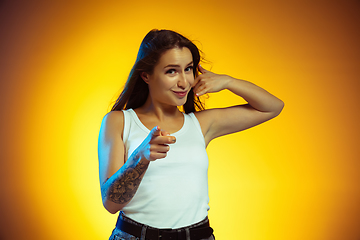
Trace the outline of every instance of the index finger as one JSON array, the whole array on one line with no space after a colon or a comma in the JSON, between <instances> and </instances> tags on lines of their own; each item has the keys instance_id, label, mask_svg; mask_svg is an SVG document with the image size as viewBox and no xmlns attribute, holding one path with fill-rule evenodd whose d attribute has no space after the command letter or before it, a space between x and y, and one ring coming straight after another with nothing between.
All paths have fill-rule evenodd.
<instances>
[{"instance_id":1,"label":"index finger","mask_svg":"<svg viewBox=\"0 0 360 240\"><path fill-rule=\"evenodd\" d=\"M162 130L161 129L161 134L162 136L166 136L170 135L170 133L166 131Z\"/></svg>"},{"instance_id":2,"label":"index finger","mask_svg":"<svg viewBox=\"0 0 360 240\"><path fill-rule=\"evenodd\" d=\"M194 80L194 82L191 87L194 88L195 87L196 89L196 87L200 81L203 77L202 74L198 75Z\"/></svg>"},{"instance_id":3,"label":"index finger","mask_svg":"<svg viewBox=\"0 0 360 240\"><path fill-rule=\"evenodd\" d=\"M199 72L203 74L207 72L206 68L205 70L199 63L198 68Z\"/></svg>"},{"instance_id":4,"label":"index finger","mask_svg":"<svg viewBox=\"0 0 360 240\"><path fill-rule=\"evenodd\" d=\"M166 136L158 136L152 140L152 143L155 144L159 144L163 145L172 144L176 142L176 138L173 136L168 135Z\"/></svg>"}]
</instances>

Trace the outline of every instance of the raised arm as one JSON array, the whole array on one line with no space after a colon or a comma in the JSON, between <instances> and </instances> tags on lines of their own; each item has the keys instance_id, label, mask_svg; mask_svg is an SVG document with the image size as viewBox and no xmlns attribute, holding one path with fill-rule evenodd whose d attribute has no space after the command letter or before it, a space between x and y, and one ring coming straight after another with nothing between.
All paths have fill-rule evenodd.
<instances>
[{"instance_id":1,"label":"raised arm","mask_svg":"<svg viewBox=\"0 0 360 240\"><path fill-rule=\"evenodd\" d=\"M283 109L284 103L279 99L265 90L248 81L233 78L227 75L219 75L206 70L199 66L199 69L202 74L195 80L194 91L198 96L208 93L218 92L222 90L227 89L244 99L248 104L232 106L227 108L211 109L196 113L197 117L200 121L207 145L212 139L220 136L244 130L269 120L278 115Z\"/></svg>"},{"instance_id":2,"label":"raised arm","mask_svg":"<svg viewBox=\"0 0 360 240\"><path fill-rule=\"evenodd\" d=\"M122 137L124 122L123 113L120 111L114 111L107 114L104 118L100 130L98 147L99 171L102 199L104 207L111 213L115 213L128 204L135 194L150 162L165 157L169 148L168 144L174 143L176 139L172 136L166 136L169 134L161 131L159 127L155 127L126 161L125 155L125 149Z\"/></svg>"}]
</instances>

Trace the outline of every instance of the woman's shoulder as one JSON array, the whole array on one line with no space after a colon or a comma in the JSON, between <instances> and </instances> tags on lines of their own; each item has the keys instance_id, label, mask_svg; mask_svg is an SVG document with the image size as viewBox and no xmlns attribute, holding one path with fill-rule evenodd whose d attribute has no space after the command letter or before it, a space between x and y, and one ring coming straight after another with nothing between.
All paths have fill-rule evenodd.
<instances>
[{"instance_id":1,"label":"woman's shoulder","mask_svg":"<svg viewBox=\"0 0 360 240\"><path fill-rule=\"evenodd\" d=\"M123 114L124 116L123 111L122 111L114 110L116 111L112 111L108 112L104 117L103 120L112 122L123 121Z\"/></svg>"},{"instance_id":2,"label":"woman's shoulder","mask_svg":"<svg viewBox=\"0 0 360 240\"><path fill-rule=\"evenodd\" d=\"M123 111L111 111L105 115L102 121L101 128L105 130L109 130L111 131L116 129L117 130L123 131L124 121L124 116Z\"/></svg>"}]
</instances>

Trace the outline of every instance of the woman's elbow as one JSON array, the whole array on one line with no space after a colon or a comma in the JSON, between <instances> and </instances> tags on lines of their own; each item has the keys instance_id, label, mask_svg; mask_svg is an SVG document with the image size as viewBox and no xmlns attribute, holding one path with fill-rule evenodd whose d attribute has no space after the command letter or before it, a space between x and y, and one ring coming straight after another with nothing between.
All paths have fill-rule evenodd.
<instances>
[{"instance_id":1,"label":"woman's elbow","mask_svg":"<svg viewBox=\"0 0 360 240\"><path fill-rule=\"evenodd\" d=\"M280 114L282 111L284 107L284 102L283 101L279 99L279 101L277 105L277 107L276 111L277 109L276 114L277 112L276 116Z\"/></svg>"},{"instance_id":2,"label":"woman's elbow","mask_svg":"<svg viewBox=\"0 0 360 240\"><path fill-rule=\"evenodd\" d=\"M123 206L122 204L118 204L113 202L106 199L103 200L103 205L106 210L110 213L112 214L116 214L118 211L122 210Z\"/></svg>"},{"instance_id":3,"label":"woman's elbow","mask_svg":"<svg viewBox=\"0 0 360 240\"><path fill-rule=\"evenodd\" d=\"M268 112L268 120L269 120L278 116L282 111L284 107L284 102L279 99L276 103L272 105L272 110Z\"/></svg>"}]
</instances>

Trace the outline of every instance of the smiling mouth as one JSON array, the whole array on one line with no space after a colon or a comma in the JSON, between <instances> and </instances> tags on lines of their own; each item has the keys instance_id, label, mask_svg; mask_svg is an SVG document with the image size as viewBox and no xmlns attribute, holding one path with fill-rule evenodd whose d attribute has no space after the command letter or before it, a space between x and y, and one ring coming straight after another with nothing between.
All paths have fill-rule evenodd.
<instances>
[{"instance_id":1,"label":"smiling mouth","mask_svg":"<svg viewBox=\"0 0 360 240\"><path fill-rule=\"evenodd\" d=\"M188 91L173 91L175 95L177 95L179 97L185 97L187 95Z\"/></svg>"}]
</instances>

